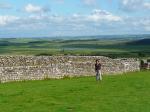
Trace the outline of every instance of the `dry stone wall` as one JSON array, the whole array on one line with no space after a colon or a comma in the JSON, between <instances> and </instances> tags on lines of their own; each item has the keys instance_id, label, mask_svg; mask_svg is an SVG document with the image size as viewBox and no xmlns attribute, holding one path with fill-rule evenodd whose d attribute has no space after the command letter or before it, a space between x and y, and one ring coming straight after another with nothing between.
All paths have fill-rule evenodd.
<instances>
[{"instance_id":1,"label":"dry stone wall","mask_svg":"<svg viewBox=\"0 0 150 112\"><path fill-rule=\"evenodd\" d=\"M107 57L99 56L0 56L0 82L20 81L25 80L41 80L47 78L61 78L65 76L71 76L69 77L76 76L90 76L95 75L94 67L95 59L99 59L102 65L102 73L105 74L109 74L111 75L118 74L126 72L135 71L139 71L140 69L140 61L137 59L112 59Z\"/></svg>"}]
</instances>

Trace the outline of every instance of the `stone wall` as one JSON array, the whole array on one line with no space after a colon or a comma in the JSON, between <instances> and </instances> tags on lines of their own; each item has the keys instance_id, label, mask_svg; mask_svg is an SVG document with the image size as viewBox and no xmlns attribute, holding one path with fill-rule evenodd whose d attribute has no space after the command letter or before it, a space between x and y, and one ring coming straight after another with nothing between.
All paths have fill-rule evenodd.
<instances>
[{"instance_id":1,"label":"stone wall","mask_svg":"<svg viewBox=\"0 0 150 112\"><path fill-rule=\"evenodd\" d=\"M95 75L94 68L94 64L96 59L100 59L100 61L102 65L102 73L105 74L110 74L110 75L133 71L140 71L140 66L139 68L140 63L138 59L112 59L107 57L99 56L0 56L0 81L3 82L17 81L26 80L41 80L47 78L61 78L65 76L71 76L69 77L76 76L90 76Z\"/></svg>"}]
</instances>

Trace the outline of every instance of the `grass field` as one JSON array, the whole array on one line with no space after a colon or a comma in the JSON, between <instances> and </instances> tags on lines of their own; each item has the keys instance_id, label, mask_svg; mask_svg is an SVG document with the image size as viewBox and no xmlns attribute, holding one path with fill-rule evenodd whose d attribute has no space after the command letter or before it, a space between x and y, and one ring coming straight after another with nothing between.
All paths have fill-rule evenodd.
<instances>
[{"instance_id":1,"label":"grass field","mask_svg":"<svg viewBox=\"0 0 150 112\"><path fill-rule=\"evenodd\" d=\"M96 82L94 77L87 77L73 78L69 79L69 78L57 80L32 81L20 82L14 82L10 83L0 84L0 112L150 112L150 71L145 71L141 72L129 73L128 74L113 76L104 76L103 81L101 82Z\"/></svg>"},{"instance_id":2,"label":"grass field","mask_svg":"<svg viewBox=\"0 0 150 112\"><path fill-rule=\"evenodd\" d=\"M109 39L105 38L101 39L92 39L92 36L91 39L84 39L70 40L60 39L40 38L1 38L0 41L0 55L34 55L38 56L43 55L79 55L83 56L87 55L91 56L100 55L107 56L112 58L123 57L150 57L150 53L149 48L150 50L150 44L146 43L150 41L150 38L148 41L148 39L143 42L144 41L139 41L137 45L136 39L126 38L115 38ZM127 43L130 42L129 44Z\"/></svg>"}]
</instances>

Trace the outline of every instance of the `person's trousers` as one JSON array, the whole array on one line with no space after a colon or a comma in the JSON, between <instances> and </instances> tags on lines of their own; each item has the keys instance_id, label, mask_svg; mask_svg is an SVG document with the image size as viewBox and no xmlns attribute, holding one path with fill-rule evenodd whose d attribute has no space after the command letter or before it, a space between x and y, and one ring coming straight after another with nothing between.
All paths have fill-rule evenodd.
<instances>
[{"instance_id":1,"label":"person's trousers","mask_svg":"<svg viewBox=\"0 0 150 112\"><path fill-rule=\"evenodd\" d=\"M96 70L96 78L97 82L98 80L102 80L102 75L101 70Z\"/></svg>"}]
</instances>

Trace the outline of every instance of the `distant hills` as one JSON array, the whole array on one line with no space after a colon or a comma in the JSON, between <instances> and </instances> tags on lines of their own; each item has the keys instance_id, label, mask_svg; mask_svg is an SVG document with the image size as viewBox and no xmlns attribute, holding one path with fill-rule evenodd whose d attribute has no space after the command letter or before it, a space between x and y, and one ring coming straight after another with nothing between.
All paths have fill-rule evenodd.
<instances>
[{"instance_id":1,"label":"distant hills","mask_svg":"<svg viewBox=\"0 0 150 112\"><path fill-rule=\"evenodd\" d=\"M150 35L108 35L106 36L102 35L100 36L74 37L64 37L52 38L48 37L32 38L0 38L0 55L24 55L47 56L64 55L93 56L105 56L113 58L122 57L150 57Z\"/></svg>"},{"instance_id":2,"label":"distant hills","mask_svg":"<svg viewBox=\"0 0 150 112\"><path fill-rule=\"evenodd\" d=\"M125 43L128 45L150 45L150 38L146 38L146 39L135 40L130 42Z\"/></svg>"},{"instance_id":3,"label":"distant hills","mask_svg":"<svg viewBox=\"0 0 150 112\"><path fill-rule=\"evenodd\" d=\"M92 39L106 40L109 39L131 39L131 40L133 39L138 40L136 39L150 38L150 34L130 34L132 35L128 34L122 34L118 35L99 35L91 36L93 35L89 36L91 35L87 36L55 36L51 37L53 36L38 37L16 37L18 36L14 37L10 38L12 37L3 37L9 39L22 38L37 39L35 38L39 39L43 39L54 40L77 40ZM0 39L2 38L1 36Z\"/></svg>"}]
</instances>

